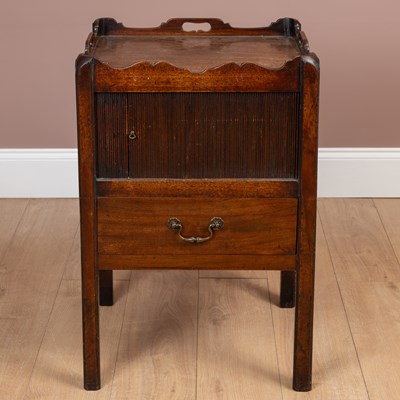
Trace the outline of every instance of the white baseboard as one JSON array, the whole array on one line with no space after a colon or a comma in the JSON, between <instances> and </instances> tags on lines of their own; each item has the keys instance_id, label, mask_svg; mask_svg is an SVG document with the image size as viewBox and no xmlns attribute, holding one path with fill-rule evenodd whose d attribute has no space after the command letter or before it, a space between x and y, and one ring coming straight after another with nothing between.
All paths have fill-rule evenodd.
<instances>
[{"instance_id":1,"label":"white baseboard","mask_svg":"<svg viewBox=\"0 0 400 400\"><path fill-rule=\"evenodd\" d=\"M400 197L400 148L320 148L319 152L318 197ZM0 149L0 197L14 198L19 197L29 198L48 197L78 197L77 149Z\"/></svg>"},{"instance_id":2,"label":"white baseboard","mask_svg":"<svg viewBox=\"0 0 400 400\"><path fill-rule=\"evenodd\" d=\"M400 197L400 148L319 148L318 176L318 197Z\"/></svg>"},{"instance_id":3,"label":"white baseboard","mask_svg":"<svg viewBox=\"0 0 400 400\"><path fill-rule=\"evenodd\" d=\"M0 197L14 198L69 197L78 197L78 174L77 149L0 149Z\"/></svg>"}]
</instances>

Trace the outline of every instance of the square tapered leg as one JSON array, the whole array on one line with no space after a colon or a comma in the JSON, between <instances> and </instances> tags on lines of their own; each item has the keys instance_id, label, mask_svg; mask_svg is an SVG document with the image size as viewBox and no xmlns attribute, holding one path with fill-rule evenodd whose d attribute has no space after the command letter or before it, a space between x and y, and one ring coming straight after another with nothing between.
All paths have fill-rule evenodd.
<instances>
[{"instance_id":1,"label":"square tapered leg","mask_svg":"<svg viewBox=\"0 0 400 400\"><path fill-rule=\"evenodd\" d=\"M82 276L82 289L83 305L82 310L83 332L83 348L84 370L84 386L86 390L96 390L100 389L100 361L99 338L99 314L97 273L90 268L84 268Z\"/></svg>"},{"instance_id":2,"label":"square tapered leg","mask_svg":"<svg viewBox=\"0 0 400 400\"><path fill-rule=\"evenodd\" d=\"M114 302L113 297L113 271L111 270L103 270L99 271L99 289L100 305L103 306L112 306Z\"/></svg>"},{"instance_id":3,"label":"square tapered leg","mask_svg":"<svg viewBox=\"0 0 400 400\"><path fill-rule=\"evenodd\" d=\"M296 275L295 271L281 271L280 298L280 308L290 308L294 307L295 303L295 293L296 279Z\"/></svg>"},{"instance_id":4,"label":"square tapered leg","mask_svg":"<svg viewBox=\"0 0 400 400\"><path fill-rule=\"evenodd\" d=\"M305 255L300 257L304 262L300 262L301 266L298 271L297 276L295 322L294 353L293 389L297 391L310 391L312 380L312 358L313 336L313 317L314 295L314 263L313 256Z\"/></svg>"}]
</instances>

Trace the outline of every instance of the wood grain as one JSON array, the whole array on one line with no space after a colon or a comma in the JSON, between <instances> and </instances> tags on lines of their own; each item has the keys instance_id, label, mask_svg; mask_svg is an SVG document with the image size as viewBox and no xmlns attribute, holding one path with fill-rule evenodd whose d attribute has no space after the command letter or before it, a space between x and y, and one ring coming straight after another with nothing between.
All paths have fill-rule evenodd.
<instances>
[{"instance_id":1,"label":"wood grain","mask_svg":"<svg viewBox=\"0 0 400 400\"><path fill-rule=\"evenodd\" d=\"M122 269L149 269L153 268L158 269L217 269L240 270L249 266L253 270L263 270L267 269L274 270L294 270L296 265L296 256L292 255L220 255L197 254L193 256L187 255L158 255L157 257L153 255L104 255L100 254L97 261L99 270L108 270L113 268Z\"/></svg>"},{"instance_id":2,"label":"wood grain","mask_svg":"<svg viewBox=\"0 0 400 400\"><path fill-rule=\"evenodd\" d=\"M372 199L321 199L319 203L320 216L330 250L333 263L339 280L364 281L400 281L400 269L395 255Z\"/></svg>"},{"instance_id":3,"label":"wood grain","mask_svg":"<svg viewBox=\"0 0 400 400\"><path fill-rule=\"evenodd\" d=\"M309 51L308 41L298 21L290 18L282 18L267 27L259 28L234 28L220 20L215 18L177 18L171 19L155 28L128 28L110 18L102 18L95 21L93 25L93 33L89 36L85 46L86 53L105 63L117 68L124 68L147 59L153 63L164 61L195 73L199 73L230 62L238 64L248 62L268 68L277 68L282 66L285 62ZM210 31L197 30L189 31L184 29L186 21L194 24L205 23L210 25Z\"/></svg>"},{"instance_id":4,"label":"wood grain","mask_svg":"<svg viewBox=\"0 0 400 400\"><path fill-rule=\"evenodd\" d=\"M256 28L240 28L234 27L218 18L198 18L185 17L181 18L172 18L156 27L144 28L126 27L112 18L100 18L94 21L93 26L93 30L94 36L113 35L142 35L149 36L164 35L185 37L186 36L193 36L197 37L215 35L229 36L230 35L237 36L241 35L274 36L292 36L297 38L302 34L300 22L292 18L281 18L267 26ZM195 24L209 23L209 30L196 29L192 30L186 30L184 24L188 22Z\"/></svg>"},{"instance_id":5,"label":"wood grain","mask_svg":"<svg viewBox=\"0 0 400 400\"><path fill-rule=\"evenodd\" d=\"M400 301L400 282L383 281L375 282L364 282L357 282L356 288L352 282L343 282L341 289L350 325L369 395L370 400L398 400L400 391L400 348L399 344L400 332L400 321L399 317Z\"/></svg>"},{"instance_id":6,"label":"wood grain","mask_svg":"<svg viewBox=\"0 0 400 400\"><path fill-rule=\"evenodd\" d=\"M213 255L254 254L275 255L293 255L296 251L297 199L246 199L232 198L220 199L192 198L99 198L97 202L98 212L98 253L106 255L153 255L156 247L158 255L186 255L190 256L206 254ZM224 228L216 232L211 240L200 244L187 243L180 238L176 232L168 229L167 223L171 217L179 218L183 227L181 234L186 237L209 237L208 226L212 217L221 217L224 221Z\"/></svg>"},{"instance_id":7,"label":"wood grain","mask_svg":"<svg viewBox=\"0 0 400 400\"><path fill-rule=\"evenodd\" d=\"M35 364L30 382L24 400L44 400L65 399L84 400L88 399L109 400L117 356L118 340L119 334L121 330L127 296L128 282L118 282L117 300L112 308L101 308L100 317L101 337L102 375L103 384L102 390L95 392L87 392L82 389L82 343L81 320L81 283L76 280L63 280L59 289L40 349Z\"/></svg>"},{"instance_id":8,"label":"wood grain","mask_svg":"<svg viewBox=\"0 0 400 400\"><path fill-rule=\"evenodd\" d=\"M85 389L92 390L100 389L98 332L98 269L101 277L112 275L103 271L116 268L137 269L195 268L256 269L297 270L294 390L311 390L311 372L316 190L319 63L315 54L309 53L308 43L297 21L285 18L266 28L235 29L217 19L188 19L189 23L208 22L211 27L210 33L184 32L184 19L171 20L157 28L141 29L127 28L108 17L94 22L93 33L86 43L86 53L78 58L77 71L82 262L85 366ZM256 197L257 187L253 188L251 198L239 197L245 188L230 187L226 197L208 196L209 182L201 182L198 196L186 189L186 197L160 195L155 191L148 196L132 196L133 191L147 189L131 180L200 179L218 179L280 179L278 186L271 185L268 192ZM213 217L224 218L224 229L213 234L210 222ZM268 198L275 190L299 189L290 197ZM113 193L113 198L98 196L97 188ZM122 179L120 183L98 182L98 178ZM168 222L172 217L181 219L169 231ZM109 279L99 287L111 289ZM102 303L112 303L110 294L108 301L104 295ZM293 302L292 295L285 305Z\"/></svg>"},{"instance_id":9,"label":"wood grain","mask_svg":"<svg viewBox=\"0 0 400 400\"><path fill-rule=\"evenodd\" d=\"M400 334L399 314L400 298L400 267L392 246L396 246L396 222L398 218L394 202L382 201L379 207L382 220L372 200L349 199L343 200L322 200L321 215L325 233L340 287L351 330L369 395L371 400L385 399L394 400L398 398L400 377L399 370L400 349L398 345ZM337 222L342 228L341 232L333 222L333 218L338 218ZM391 236L392 243L390 243L387 233Z\"/></svg>"},{"instance_id":10,"label":"wood grain","mask_svg":"<svg viewBox=\"0 0 400 400\"><path fill-rule=\"evenodd\" d=\"M27 206L29 199L0 199L0 213L1 217L0 234L0 260L4 256L7 249L23 214Z\"/></svg>"},{"instance_id":11,"label":"wood grain","mask_svg":"<svg viewBox=\"0 0 400 400\"><path fill-rule=\"evenodd\" d=\"M96 205L95 192L96 160L95 150L96 146L94 138L94 116L93 81L91 77L94 65L93 60L85 55L80 55L76 62L76 91L78 134L79 193L80 207L80 221L82 280L82 305L84 368L84 387L88 390L100 390L100 364L99 331L98 290L98 274L96 270L96 257L97 245L96 231L97 217L95 209Z\"/></svg>"},{"instance_id":12,"label":"wood grain","mask_svg":"<svg viewBox=\"0 0 400 400\"><path fill-rule=\"evenodd\" d=\"M78 221L78 213L73 200L57 200L30 200L24 214L1 262L0 283L0 318L6 320L1 329L1 337L6 339L0 344L0 398L21 398L25 392L46 327L63 273L66 259L72 244Z\"/></svg>"},{"instance_id":13,"label":"wood grain","mask_svg":"<svg viewBox=\"0 0 400 400\"><path fill-rule=\"evenodd\" d=\"M103 93L95 95L96 113L97 169L97 176L103 177L128 178L128 151L129 143L127 121L127 95L123 93L116 94L114 93Z\"/></svg>"},{"instance_id":14,"label":"wood grain","mask_svg":"<svg viewBox=\"0 0 400 400\"><path fill-rule=\"evenodd\" d=\"M374 203L378 211L386 232L399 262L400 260L400 199L374 199Z\"/></svg>"},{"instance_id":15,"label":"wood grain","mask_svg":"<svg viewBox=\"0 0 400 400\"><path fill-rule=\"evenodd\" d=\"M317 232L316 274L314 343L313 390L305 394L292 391L293 344L294 309L280 309L279 304L280 277L278 272L268 272L276 346L282 387L283 400L294 400L298 399L319 400L323 399L336 400L365 400L369 399L356 353L337 281L334 272L328 249L320 221L318 221Z\"/></svg>"},{"instance_id":16,"label":"wood grain","mask_svg":"<svg viewBox=\"0 0 400 400\"><path fill-rule=\"evenodd\" d=\"M165 62L160 62L155 65L149 62L141 62L123 69L114 69L103 63L97 62L94 88L96 92L219 92L264 92L267 87L268 91L283 92L294 92L299 90L299 71L300 57L287 62L281 69L266 69L255 64L247 63L239 65L235 63L229 63L202 73L193 73L187 70L179 68Z\"/></svg>"},{"instance_id":17,"label":"wood grain","mask_svg":"<svg viewBox=\"0 0 400 400\"><path fill-rule=\"evenodd\" d=\"M299 391L309 391L312 387L312 362L313 328L314 283L315 269L316 206L317 188L318 140L319 77L319 61L315 54L302 58L302 68L301 72L303 83L301 129L300 171L299 216L297 236L297 249L298 259L296 271L295 310L295 335L293 381L293 389Z\"/></svg>"},{"instance_id":18,"label":"wood grain","mask_svg":"<svg viewBox=\"0 0 400 400\"><path fill-rule=\"evenodd\" d=\"M80 231L79 225L75 235L74 240L65 264L65 268L63 278L68 280L72 279L77 280L81 280L81 261L80 238ZM127 270L115 270L113 276L114 281L119 280L130 280L131 271Z\"/></svg>"},{"instance_id":19,"label":"wood grain","mask_svg":"<svg viewBox=\"0 0 400 400\"><path fill-rule=\"evenodd\" d=\"M102 167L98 177L126 177L119 171L129 163L129 178L216 179L236 178L252 179L294 179L298 178L299 96L298 92L271 93L128 93L128 116L111 114L109 110L116 103L120 104L127 94L97 94L98 103L97 108L99 116L107 115L107 119L98 119L99 163ZM134 131L137 139L129 140L129 155L128 152L128 139L117 126L109 131L107 120L117 125L125 123L126 118L129 126L125 131ZM121 98L121 102L107 99ZM121 136L124 147L119 146ZM118 109L125 110L121 104ZM102 154L108 154L105 160Z\"/></svg>"},{"instance_id":20,"label":"wood grain","mask_svg":"<svg viewBox=\"0 0 400 400\"><path fill-rule=\"evenodd\" d=\"M116 304L109 309L100 309L104 388L97 392L85 392L82 388L82 368L79 281L61 278L76 232L78 221L76 200L43 200L29 200L25 213L13 212L8 215L8 224L0 226L0 235L8 234L4 229L17 227L12 239L4 246L0 282L3 289L0 300L0 398L17 400L52 399L52 392L58 400L109 398L111 389L115 399L195 399L196 384L193 371L196 366L195 348L197 304L197 272L176 271L168 278L169 271L134 272L129 293L130 301L125 315L122 305L126 298L126 282L116 282ZM268 315L268 293L265 279L201 279L201 338L197 354L203 359L197 386L198 398L257 399L261 390L260 398L326 400L397 400L399 391L398 361L400 357L398 343L400 332L398 313L400 306L399 281L359 282L342 275L343 268L333 269L329 253L337 248L342 226L347 224L337 205L343 199L323 200L325 212L339 218L338 231L325 231L326 236L336 238L328 248L319 223L317 231L314 378L313 392L298 393L291 391L294 311L279 309L279 272L268 272L273 321ZM362 235L381 234L381 229L368 231L368 226L375 223L376 214L357 211L361 204L371 206L368 200L347 199L345 216L367 217L355 235L345 235L342 241L350 241L348 247L357 246ZM395 248L397 244L397 200L375 200L384 228ZM235 397L230 390L216 392L216 378L207 370L211 368L219 371L241 397ZM264 375L277 359L262 349L271 344L276 350L280 377ZM116 370L114 364L122 318L125 326ZM215 363L205 363L215 346L212 335L223 344L214 353ZM371 246L371 261L382 256L379 246ZM221 354L227 352L240 360L229 365ZM345 263L349 252L331 257ZM282 383L282 395L275 391L275 378ZM379 236L363 243L383 242ZM250 313L248 319L257 317L254 324L247 323L246 313ZM171 390L173 377L177 377L176 391ZM247 384L254 385L248 391L255 397L247 397ZM257 349L262 351L253 358L249 358ZM241 360L248 360L247 364L239 366ZM115 378L110 389L112 375L115 370ZM365 388L363 375L367 385L369 397ZM211 323L211 332L205 329ZM268 387L263 391L266 378Z\"/></svg>"},{"instance_id":21,"label":"wood grain","mask_svg":"<svg viewBox=\"0 0 400 400\"><path fill-rule=\"evenodd\" d=\"M73 243L70 250L65 264L65 268L64 272L63 279L68 279L68 280L72 279L81 280L81 261L80 238L80 233L79 222L74 236ZM77 203L76 205L78 208L79 206Z\"/></svg>"},{"instance_id":22,"label":"wood grain","mask_svg":"<svg viewBox=\"0 0 400 400\"><path fill-rule=\"evenodd\" d=\"M234 278L241 279L267 279L267 271L263 270L199 270L199 278L229 278L236 279Z\"/></svg>"},{"instance_id":23,"label":"wood grain","mask_svg":"<svg viewBox=\"0 0 400 400\"><path fill-rule=\"evenodd\" d=\"M254 197L260 198L277 197L296 197L298 193L298 181L294 179L267 180L261 179L220 179L216 180L206 179L199 180L191 179L180 180L176 179L148 179L144 180L140 179L131 180L107 179L98 179L96 183L98 197L186 197L199 196L215 198L232 197L241 197L245 198Z\"/></svg>"},{"instance_id":24,"label":"wood grain","mask_svg":"<svg viewBox=\"0 0 400 400\"><path fill-rule=\"evenodd\" d=\"M280 381L277 363L269 300L267 281L251 279L201 279L199 289L199 321L197 399L201 400L224 399L281 399Z\"/></svg>"},{"instance_id":25,"label":"wood grain","mask_svg":"<svg viewBox=\"0 0 400 400\"><path fill-rule=\"evenodd\" d=\"M113 35L100 37L92 54L97 60L114 68L125 68L142 61L148 61L154 64L162 61L194 73L200 73L230 62L238 64L249 62L267 68L279 68L300 54L295 42L294 38L282 36L227 36L223 37L215 35L206 37L190 36L182 37L174 37Z\"/></svg>"},{"instance_id":26,"label":"wood grain","mask_svg":"<svg viewBox=\"0 0 400 400\"><path fill-rule=\"evenodd\" d=\"M197 271L133 271L132 275L121 339L119 346L118 355L111 399L167 399L186 400L195 399L196 366L197 312Z\"/></svg>"}]
</instances>

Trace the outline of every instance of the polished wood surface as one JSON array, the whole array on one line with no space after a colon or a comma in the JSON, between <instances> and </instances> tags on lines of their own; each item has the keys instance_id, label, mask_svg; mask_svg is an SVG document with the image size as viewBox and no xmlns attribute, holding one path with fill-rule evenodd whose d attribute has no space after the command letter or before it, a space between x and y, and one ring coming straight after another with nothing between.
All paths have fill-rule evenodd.
<instances>
[{"instance_id":1,"label":"polished wood surface","mask_svg":"<svg viewBox=\"0 0 400 400\"><path fill-rule=\"evenodd\" d=\"M82 256L85 388L92 391L100 388L98 304L113 304L111 271L115 269L168 268L193 268L194 256L202 269L224 268L235 269L281 269L282 273L281 305L287 307L296 303L295 346L293 389L300 391L311 390L311 376L315 239L319 62L317 56L310 52L307 40L298 21L286 17L265 28L236 29L218 19L173 19L157 28L127 28L111 19L103 18L95 22L84 53L77 59L77 88ZM177 232L168 231L167 222L172 217L181 219L183 226L181 234L198 242L208 237L207 243L193 245ZM208 226L212 217L221 217L225 222L224 228L214 234ZM210 24L210 30L186 31L187 23ZM217 194L208 195L213 186L217 188ZM243 192L251 193L249 198L240 197ZM176 192L170 197L165 196L175 188Z\"/></svg>"},{"instance_id":2,"label":"polished wood surface","mask_svg":"<svg viewBox=\"0 0 400 400\"><path fill-rule=\"evenodd\" d=\"M296 251L297 199L245 199L171 198L99 198L97 202L98 222L98 253L106 255L152 255L157 247L157 255L185 255L189 256L205 254L212 255L256 254L275 255L294 255ZM181 234L185 237L209 237L208 225L213 217L223 218L224 224L222 229L214 232L212 240L199 244L188 243L181 239L176 231L171 231L167 225L170 218L179 218L183 227Z\"/></svg>"},{"instance_id":3,"label":"polished wood surface","mask_svg":"<svg viewBox=\"0 0 400 400\"><path fill-rule=\"evenodd\" d=\"M298 193L298 181L295 179L281 179L277 180L269 179L219 179L217 180L205 179L200 180L196 179L177 180L173 179L133 179L128 180L114 179L98 179L96 184L98 196L103 197L196 197L203 196L209 198L229 198L240 197L245 198L254 197L258 198L279 197L283 198L296 197Z\"/></svg>"},{"instance_id":4,"label":"polished wood surface","mask_svg":"<svg viewBox=\"0 0 400 400\"><path fill-rule=\"evenodd\" d=\"M81 229L80 233L81 239L82 296L83 351L84 355L84 387L88 390L98 390L100 386L100 368L99 327L99 312L98 308L99 296L98 272L95 265L97 248L96 238L95 187L96 158L92 156L95 154L93 109L94 101L92 94L93 90L91 75L93 64L92 59L82 55L77 59L76 72L76 94L78 125L78 150L79 176L80 213Z\"/></svg>"},{"instance_id":5,"label":"polished wood surface","mask_svg":"<svg viewBox=\"0 0 400 400\"><path fill-rule=\"evenodd\" d=\"M274 92L291 92L299 90L299 67L301 58L298 57L286 63L281 69L266 69L255 64L247 63L239 65L235 63L228 63L200 74L193 73L187 70L181 69L165 62L161 62L154 65L146 61L138 63L123 69L115 69L105 64L100 63L93 59L96 65L96 74L94 82L94 87L97 92L204 92L265 92L265 88Z\"/></svg>"},{"instance_id":6,"label":"polished wood surface","mask_svg":"<svg viewBox=\"0 0 400 400\"><path fill-rule=\"evenodd\" d=\"M274 270L295 270L296 266L296 256L292 255L265 255L261 254L253 255L221 255L219 254L210 256L206 254L200 255L196 254L195 258L183 255L160 255L158 258L153 255L107 255L99 254L97 258L97 262L99 270L106 270L115 268L122 269L132 269L133 266L138 269L149 269L153 268L160 269L221 269L240 270L247 266L251 266L251 269L258 270L263 270L267 269Z\"/></svg>"},{"instance_id":7,"label":"polished wood surface","mask_svg":"<svg viewBox=\"0 0 400 400\"><path fill-rule=\"evenodd\" d=\"M130 27L126 27L112 18L101 18L94 21L93 26L93 31L94 35L89 35L86 49L89 50L95 43L96 35L116 35L129 36L133 35L148 36L163 36L168 35L188 37L189 36L212 36L219 35L236 36L240 35L269 36L294 36L300 42L302 34L301 30L301 26L298 20L291 18L281 18L265 27L238 28L234 27L218 18L202 18L183 17L179 18L172 18L162 23L157 27L144 28ZM206 24L208 29L203 26ZM303 44L308 44L305 42L298 45ZM185 26L189 23L189 27Z\"/></svg>"},{"instance_id":8,"label":"polished wood surface","mask_svg":"<svg viewBox=\"0 0 400 400\"><path fill-rule=\"evenodd\" d=\"M280 297L280 308L291 308L295 306L296 284L296 271L281 271Z\"/></svg>"},{"instance_id":9,"label":"polished wood surface","mask_svg":"<svg viewBox=\"0 0 400 400\"><path fill-rule=\"evenodd\" d=\"M296 272L296 303L294 349L294 365L293 388L299 391L311 391L312 379L313 317L315 260L316 216L318 147L317 143L319 94L319 66L315 59L306 56L303 60L303 72L304 76L303 97L302 135L299 212L297 249L298 261Z\"/></svg>"},{"instance_id":10,"label":"polished wood surface","mask_svg":"<svg viewBox=\"0 0 400 400\"><path fill-rule=\"evenodd\" d=\"M172 399L174 387L178 394L186 393L188 399L197 389L197 398L214 398L219 393L233 394L242 399L252 392L252 400L271 398L290 400L382 400L397 400L400 389L397 361L400 357L400 349L397 344L400 331L396 313L400 306L398 280L376 274L363 281L355 271L386 257L380 268L400 266L396 253L400 251L398 231L400 199L320 199L319 206L321 221L317 227L317 254L315 320L314 384L312 392L298 393L291 390L294 309L279 309L280 272L226 271L200 271L203 278L189 277L185 271L176 271L173 277L169 271L134 271L131 282L115 278L115 306L100 308L102 365L102 390L95 392L82 391L81 302L80 277L75 273L79 268L74 241L78 225L78 200L24 200L0 199L0 214L7 218L8 224L0 224L0 236L3 240L0 254L2 295L0 305L0 398L18 400L36 399L85 400L133 399L139 391L153 389L152 395L159 400ZM254 350L253 342L248 340L247 333L252 335L265 357L256 357L246 365L227 363L231 359L243 359ZM226 336L229 342L216 350L207 334L209 328L213 338ZM173 335L184 339L185 347L176 347ZM208 373L207 359L217 360L212 368L215 375ZM261 308L261 314L249 312L251 305ZM186 382L186 387L174 386L171 376L178 382ZM250 332L249 327L239 322L246 319L254 327ZM195 342L198 356L194 358L191 339ZM201 302L201 315L197 313L198 295ZM350 279L344 264L355 273ZM272 335L268 340L263 340L267 331ZM154 295L153 288L166 296ZM368 248L363 243L379 243ZM355 248L359 257L348 251ZM173 282L183 283L178 288ZM266 388L261 394L258 388Z\"/></svg>"},{"instance_id":11,"label":"polished wood surface","mask_svg":"<svg viewBox=\"0 0 400 400\"><path fill-rule=\"evenodd\" d=\"M204 36L200 37L188 36L184 37L168 36L159 37L145 36L104 36L99 38L91 53L97 60L114 68L125 68L145 60L152 64L159 62L166 62L179 68L186 69L197 74L228 63L252 63L265 68L279 68L300 54L294 38L277 36L273 37L263 36L254 37L238 36Z\"/></svg>"},{"instance_id":12,"label":"polished wood surface","mask_svg":"<svg viewBox=\"0 0 400 400\"><path fill-rule=\"evenodd\" d=\"M87 45L87 53L100 62L108 65L113 68L125 68L142 61L152 64L163 62L194 73L200 73L227 64L233 63L237 64L250 63L269 69L279 68L302 53L307 42L306 38L301 36L301 27L298 21L288 18L279 20L268 27L262 28L234 28L220 20L213 18L206 19L192 18L171 19L157 28L127 28L111 19L104 18L94 22L93 34L89 39ZM197 23L209 25L210 31L196 30ZM185 31L185 23L192 23L194 30L190 31Z\"/></svg>"},{"instance_id":13,"label":"polished wood surface","mask_svg":"<svg viewBox=\"0 0 400 400\"><path fill-rule=\"evenodd\" d=\"M298 177L299 93L282 93L100 93L96 95L97 139L97 177L102 178L147 178L192 179L251 178L294 179Z\"/></svg>"},{"instance_id":14,"label":"polished wood surface","mask_svg":"<svg viewBox=\"0 0 400 400\"><path fill-rule=\"evenodd\" d=\"M111 306L114 304L113 285L113 270L111 269L109 270L105 270L99 271L99 304L102 306Z\"/></svg>"}]
</instances>

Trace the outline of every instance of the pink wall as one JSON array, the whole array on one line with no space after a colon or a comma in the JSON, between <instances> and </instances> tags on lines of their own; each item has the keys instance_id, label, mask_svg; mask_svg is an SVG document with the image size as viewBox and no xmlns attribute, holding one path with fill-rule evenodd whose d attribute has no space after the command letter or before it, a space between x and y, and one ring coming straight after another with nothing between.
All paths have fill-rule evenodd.
<instances>
[{"instance_id":1,"label":"pink wall","mask_svg":"<svg viewBox=\"0 0 400 400\"><path fill-rule=\"evenodd\" d=\"M186 0L155 1L113 0L61 1L48 0L20 1L2 3L2 22L0 26L1 48L0 147L67 148L76 146L75 100L74 95L74 59L83 49L84 42L94 19L105 16L113 17L129 26L155 26L171 17L194 16L219 17L234 26L264 26L280 17L289 16L300 19L311 43L311 49L319 55L322 69L320 125L320 147L400 147L400 137L398 118L400 114L400 25L398 21L400 2L396 0L343 0L329 1L307 0L268 1L264 0L230 1L205 0L191 4Z\"/></svg>"}]
</instances>

